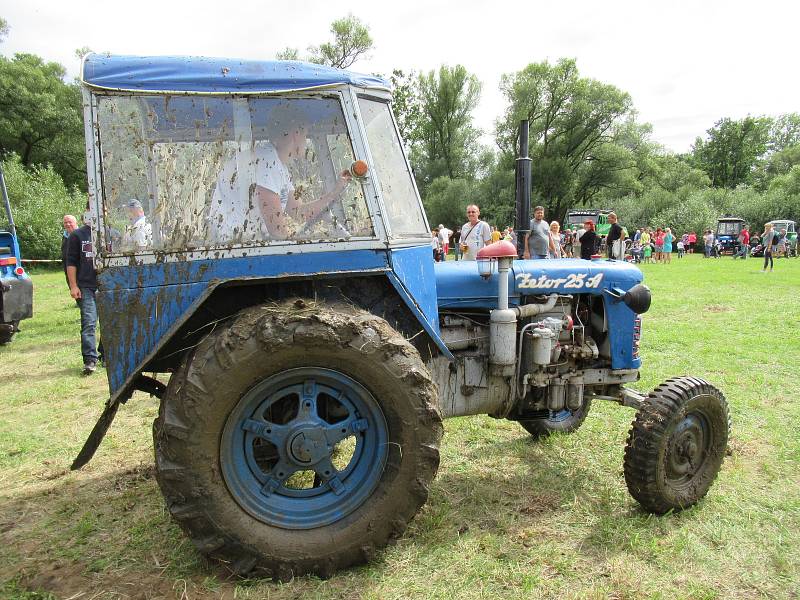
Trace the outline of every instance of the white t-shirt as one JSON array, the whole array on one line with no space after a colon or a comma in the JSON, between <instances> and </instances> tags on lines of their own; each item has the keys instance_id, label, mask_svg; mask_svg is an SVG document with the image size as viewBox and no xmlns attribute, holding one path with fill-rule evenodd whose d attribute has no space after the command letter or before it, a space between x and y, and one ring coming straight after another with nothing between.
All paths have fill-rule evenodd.
<instances>
[{"instance_id":1,"label":"white t-shirt","mask_svg":"<svg viewBox=\"0 0 800 600\"><path fill-rule=\"evenodd\" d=\"M126 228L121 243L123 251L140 250L150 247L152 243L152 227L144 215L137 219L133 224L129 224Z\"/></svg>"},{"instance_id":2,"label":"white t-shirt","mask_svg":"<svg viewBox=\"0 0 800 600\"><path fill-rule=\"evenodd\" d=\"M487 244L491 239L491 231L490 227L486 222L478 221L474 226L468 222L462 226L459 243L468 246L467 250L463 252L462 260L476 260L477 252Z\"/></svg>"},{"instance_id":3,"label":"white t-shirt","mask_svg":"<svg viewBox=\"0 0 800 600\"><path fill-rule=\"evenodd\" d=\"M210 238L215 241L256 241L270 238L259 207L254 197L250 197L251 182L273 192L279 196L282 210L286 210L287 203L294 193L294 188L289 171L281 161L274 146L269 142L257 142L253 151L248 144L238 144L238 150L224 165L217 179L217 184L213 194L208 216Z\"/></svg>"},{"instance_id":4,"label":"white t-shirt","mask_svg":"<svg viewBox=\"0 0 800 600\"><path fill-rule=\"evenodd\" d=\"M439 229L439 239L442 244L449 244L449 239L453 232L445 227Z\"/></svg>"}]
</instances>

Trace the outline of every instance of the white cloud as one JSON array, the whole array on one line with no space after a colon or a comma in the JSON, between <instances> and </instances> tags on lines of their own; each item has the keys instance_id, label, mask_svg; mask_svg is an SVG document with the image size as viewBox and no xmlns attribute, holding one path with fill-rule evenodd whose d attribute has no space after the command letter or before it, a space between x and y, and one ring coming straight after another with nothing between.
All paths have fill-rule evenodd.
<instances>
[{"instance_id":1,"label":"white cloud","mask_svg":"<svg viewBox=\"0 0 800 600\"><path fill-rule=\"evenodd\" d=\"M501 74L517 70L532 62L575 56L581 73L615 85L631 94L642 119L653 124L655 139L673 150L684 151L718 119L725 116L737 118L749 114L775 114L799 110L800 80L795 73L798 4L774 1L638 2L501 2L410 0L405 2L369 5L323 0L276 3L256 0L175 2L153 1L25 0L2 9L12 29L1 49L3 55L25 50L65 64L72 75L77 73L76 47L88 46L98 51L138 54L194 54L268 59L285 46L304 48L327 38L330 21L353 11L369 25L376 43L373 53L355 66L361 71L389 73L393 68L428 70L443 64L463 64L483 81L483 98L475 114L478 126L488 133L505 106L498 87Z\"/></svg>"}]
</instances>

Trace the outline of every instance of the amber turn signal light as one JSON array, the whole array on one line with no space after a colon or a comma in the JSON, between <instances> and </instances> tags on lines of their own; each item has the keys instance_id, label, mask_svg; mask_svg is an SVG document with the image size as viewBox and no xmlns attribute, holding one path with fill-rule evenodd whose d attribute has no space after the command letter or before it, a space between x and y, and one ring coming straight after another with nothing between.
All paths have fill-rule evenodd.
<instances>
[{"instance_id":1,"label":"amber turn signal light","mask_svg":"<svg viewBox=\"0 0 800 600\"><path fill-rule=\"evenodd\" d=\"M353 176L357 178L362 178L366 176L368 172L368 166L366 162L362 160L357 160L352 163L350 167L350 171Z\"/></svg>"}]
</instances>

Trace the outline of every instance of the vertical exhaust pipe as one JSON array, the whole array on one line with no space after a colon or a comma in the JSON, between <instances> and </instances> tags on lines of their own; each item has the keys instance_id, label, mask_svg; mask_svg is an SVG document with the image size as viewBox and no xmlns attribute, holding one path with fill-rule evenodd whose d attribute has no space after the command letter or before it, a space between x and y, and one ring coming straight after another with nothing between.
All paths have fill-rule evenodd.
<instances>
[{"instance_id":1,"label":"vertical exhaust pipe","mask_svg":"<svg viewBox=\"0 0 800 600\"><path fill-rule=\"evenodd\" d=\"M517 248L518 256L522 258L524 251L525 235L529 232L530 222L531 172L531 159L528 155L529 125L528 119L520 121L518 156L515 163L515 196Z\"/></svg>"}]
</instances>

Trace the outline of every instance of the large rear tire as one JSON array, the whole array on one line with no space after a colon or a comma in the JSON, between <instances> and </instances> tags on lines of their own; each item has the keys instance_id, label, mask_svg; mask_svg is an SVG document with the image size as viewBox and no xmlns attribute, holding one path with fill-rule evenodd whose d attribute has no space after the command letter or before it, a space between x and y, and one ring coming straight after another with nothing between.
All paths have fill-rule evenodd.
<instances>
[{"instance_id":1,"label":"large rear tire","mask_svg":"<svg viewBox=\"0 0 800 600\"><path fill-rule=\"evenodd\" d=\"M521 426L536 439L544 437L554 433L571 433L577 431L583 423L590 410L591 404L591 400L585 399L581 407L575 410L564 409L560 411L551 411L549 418L533 419L520 421Z\"/></svg>"},{"instance_id":2,"label":"large rear tire","mask_svg":"<svg viewBox=\"0 0 800 600\"><path fill-rule=\"evenodd\" d=\"M726 450L730 426L730 419L728 405L722 393L706 381L691 377L680 377L667 380L648 395L637 412L630 431L625 451L624 466L625 479L630 494L648 511L659 514L692 506L705 496L720 470Z\"/></svg>"},{"instance_id":3,"label":"large rear tire","mask_svg":"<svg viewBox=\"0 0 800 600\"><path fill-rule=\"evenodd\" d=\"M171 379L154 428L157 477L171 513L200 551L238 574L256 573L283 580L305 573L328 577L336 570L369 560L377 549L398 538L425 501L439 462L438 444L443 433L432 381L417 351L383 319L347 305L318 306L301 300L276 306L247 309L202 342Z\"/></svg>"}]
</instances>

